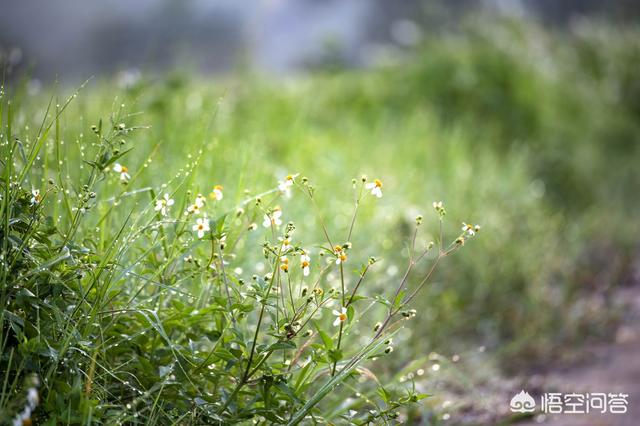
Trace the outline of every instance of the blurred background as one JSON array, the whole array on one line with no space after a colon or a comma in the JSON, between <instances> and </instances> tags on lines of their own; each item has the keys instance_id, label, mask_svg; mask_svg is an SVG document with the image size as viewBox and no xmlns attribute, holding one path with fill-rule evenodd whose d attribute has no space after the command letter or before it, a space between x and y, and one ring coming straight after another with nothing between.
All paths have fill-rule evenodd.
<instances>
[{"instance_id":1,"label":"blurred background","mask_svg":"<svg viewBox=\"0 0 640 426\"><path fill-rule=\"evenodd\" d=\"M169 0L145 0L137 1L115 0L87 3L80 0L62 0L54 2L28 0L5 2L0 19L0 46L7 61L29 69L33 77L47 81L55 79L70 81L121 71L154 73L175 69L187 69L208 73L228 73L242 66L275 74L290 73L325 67L365 67L398 59L434 33L458 30L463 17L480 13L508 15L541 22L552 27L567 27L586 17L597 17L618 22L633 22L640 12L640 6L634 0L618 0L604 3L596 0L571 1L535 0L436 1L406 0L390 2L382 0L274 0L239 2L231 0L210 1L202 0L173 1Z\"/></svg>"},{"instance_id":2,"label":"blurred background","mask_svg":"<svg viewBox=\"0 0 640 426\"><path fill-rule=\"evenodd\" d=\"M140 175L138 185L155 185L183 165L175 163L206 140L204 169L198 179L202 185L221 182L238 193L227 198L240 200L245 186L261 190L292 171L307 174L324 192L327 212L349 212L348 182L363 173L385 180L384 201L362 214L376 224L363 227L353 241L354 246L396 252L381 264L388 281L399 274L392 261L402 261L402 248L415 213L429 211L431 201L444 198L449 212L448 231L454 236L463 220L483 224L482 235L445 266L418 306L421 325L400 336L394 360L375 370L405 382L410 374L425 392L436 395L414 418L430 424L453 419L455 424L493 424L508 415L508 399L523 387L534 394L559 389L630 392L640 408L637 374L640 370L640 220L640 27L640 2L630 0L514 1L327 0L219 1L110 0L104 2L5 0L0 17L0 57L13 91L22 94L19 121L24 126L41 115L54 81L68 89L95 77L66 115L63 126L67 139L82 144L80 134L99 117L106 117L117 99L143 113L131 116L132 123L151 127L138 135L128 163L134 171L153 155L155 167ZM337 214L329 220L338 228L346 224L349 215ZM374 294L386 290L383 278L367 290ZM218 111L213 132L208 127L210 112ZM382 236L377 226L392 230Z\"/></svg>"}]
</instances>

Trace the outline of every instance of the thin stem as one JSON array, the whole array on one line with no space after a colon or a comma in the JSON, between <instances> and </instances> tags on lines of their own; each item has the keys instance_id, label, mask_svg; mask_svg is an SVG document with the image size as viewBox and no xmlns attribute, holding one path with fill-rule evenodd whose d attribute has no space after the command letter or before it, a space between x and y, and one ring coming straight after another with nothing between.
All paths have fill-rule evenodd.
<instances>
[{"instance_id":1,"label":"thin stem","mask_svg":"<svg viewBox=\"0 0 640 426\"><path fill-rule=\"evenodd\" d=\"M361 199L362 199L362 194L364 186L364 182L361 182L360 191L356 199L355 200L355 206L348 233L347 241L350 241L353 230L355 223L357 214Z\"/></svg>"},{"instance_id":2,"label":"thin stem","mask_svg":"<svg viewBox=\"0 0 640 426\"><path fill-rule=\"evenodd\" d=\"M236 320L232 308L233 304L232 303L230 291L227 277L224 265L224 260L221 245L217 244L218 248L220 267L226 292L229 312L231 316L232 321L235 326ZM212 252L213 250L213 245L215 244L215 240L212 239Z\"/></svg>"},{"instance_id":3,"label":"thin stem","mask_svg":"<svg viewBox=\"0 0 640 426\"><path fill-rule=\"evenodd\" d=\"M287 273L288 289L290 301L294 315L296 311L296 309L293 297L291 282L291 278L289 273Z\"/></svg>"},{"instance_id":4,"label":"thin stem","mask_svg":"<svg viewBox=\"0 0 640 426\"><path fill-rule=\"evenodd\" d=\"M341 291L342 303L341 307L345 307L345 292L344 273L343 264L341 261L340 266L340 273L342 292ZM340 350L344 322L341 322L338 337L338 341L336 349L336 352ZM335 358L333 366L331 375L333 376L335 373L337 365L337 358Z\"/></svg>"},{"instance_id":5,"label":"thin stem","mask_svg":"<svg viewBox=\"0 0 640 426\"><path fill-rule=\"evenodd\" d=\"M356 293L360 285L363 281L365 276L371 265L369 262L363 271L360 275L359 279L352 291L348 301L347 302L345 306L346 307L347 307L351 304Z\"/></svg>"}]
</instances>

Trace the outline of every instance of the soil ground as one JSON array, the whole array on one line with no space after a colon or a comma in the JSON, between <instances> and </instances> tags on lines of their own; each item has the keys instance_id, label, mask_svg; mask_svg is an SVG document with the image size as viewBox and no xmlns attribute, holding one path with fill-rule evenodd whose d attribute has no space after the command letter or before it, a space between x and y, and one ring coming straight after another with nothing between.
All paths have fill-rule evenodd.
<instances>
[{"instance_id":1,"label":"soil ground","mask_svg":"<svg viewBox=\"0 0 640 426\"><path fill-rule=\"evenodd\" d=\"M592 345L585 347L584 362L574 367L547 371L541 377L541 389L545 392L581 393L592 392L621 393L629 394L627 414L560 414L548 416L540 414L528 420L516 423L519 426L532 426L536 425L559 426L640 426L640 285L635 286L621 289L619 295L628 305L623 323L617 331L612 343Z\"/></svg>"}]
</instances>

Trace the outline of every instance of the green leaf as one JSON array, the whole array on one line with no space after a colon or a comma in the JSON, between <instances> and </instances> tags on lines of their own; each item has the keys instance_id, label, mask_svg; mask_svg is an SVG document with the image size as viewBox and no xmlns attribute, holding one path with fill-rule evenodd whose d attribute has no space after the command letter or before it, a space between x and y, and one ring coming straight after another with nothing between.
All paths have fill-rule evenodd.
<instances>
[{"instance_id":1,"label":"green leaf","mask_svg":"<svg viewBox=\"0 0 640 426\"><path fill-rule=\"evenodd\" d=\"M324 331L318 327L317 323L314 322L314 323L324 345L325 349L329 350L334 348L333 347L333 341L331 337Z\"/></svg>"},{"instance_id":2,"label":"green leaf","mask_svg":"<svg viewBox=\"0 0 640 426\"><path fill-rule=\"evenodd\" d=\"M401 304L405 294L406 293L405 290L401 290L396 297L393 302L393 306L394 308L398 308Z\"/></svg>"},{"instance_id":3,"label":"green leaf","mask_svg":"<svg viewBox=\"0 0 640 426\"><path fill-rule=\"evenodd\" d=\"M295 393L285 382L281 381L280 381L275 384L276 389L277 388L294 401L298 403L302 403L303 401L299 398L297 397Z\"/></svg>"},{"instance_id":4,"label":"green leaf","mask_svg":"<svg viewBox=\"0 0 640 426\"><path fill-rule=\"evenodd\" d=\"M337 362L343 359L343 351L340 349L332 349L328 351L328 353L329 359L333 362Z\"/></svg>"},{"instance_id":5,"label":"green leaf","mask_svg":"<svg viewBox=\"0 0 640 426\"><path fill-rule=\"evenodd\" d=\"M122 157L133 149L134 148L131 148L112 156L109 158L104 158L102 159L102 163L100 166L102 170L103 170L108 167L120 158Z\"/></svg>"},{"instance_id":6,"label":"green leaf","mask_svg":"<svg viewBox=\"0 0 640 426\"><path fill-rule=\"evenodd\" d=\"M225 221L227 216L226 213L216 220L216 232L219 236L223 233Z\"/></svg>"},{"instance_id":7,"label":"green leaf","mask_svg":"<svg viewBox=\"0 0 640 426\"><path fill-rule=\"evenodd\" d=\"M291 341L279 341L269 346L264 350L267 351L273 351L280 350L295 349L296 347L295 343Z\"/></svg>"},{"instance_id":8,"label":"green leaf","mask_svg":"<svg viewBox=\"0 0 640 426\"><path fill-rule=\"evenodd\" d=\"M347 309L347 316L350 323L353 319L355 315L355 308L352 306L354 305L349 305Z\"/></svg>"},{"instance_id":9,"label":"green leaf","mask_svg":"<svg viewBox=\"0 0 640 426\"><path fill-rule=\"evenodd\" d=\"M380 386L377 388L377 392L378 394L384 402L388 404L392 397L391 395L384 387Z\"/></svg>"},{"instance_id":10,"label":"green leaf","mask_svg":"<svg viewBox=\"0 0 640 426\"><path fill-rule=\"evenodd\" d=\"M228 350L224 348L218 348L214 353L213 355L223 360L228 361L235 359L235 356Z\"/></svg>"}]
</instances>

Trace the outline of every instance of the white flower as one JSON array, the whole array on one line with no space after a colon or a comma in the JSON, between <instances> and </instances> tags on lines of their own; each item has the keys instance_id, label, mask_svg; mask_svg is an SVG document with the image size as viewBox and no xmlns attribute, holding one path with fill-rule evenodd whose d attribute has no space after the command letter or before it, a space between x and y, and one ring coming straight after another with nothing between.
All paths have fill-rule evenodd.
<instances>
[{"instance_id":1,"label":"white flower","mask_svg":"<svg viewBox=\"0 0 640 426\"><path fill-rule=\"evenodd\" d=\"M480 230L480 226L478 225L467 224L463 222L462 231L467 233L468 235L473 236Z\"/></svg>"},{"instance_id":2,"label":"white flower","mask_svg":"<svg viewBox=\"0 0 640 426\"><path fill-rule=\"evenodd\" d=\"M192 230L197 233L198 238L201 239L204 237L206 231L207 233L210 229L209 225L209 221L206 217L204 218L200 218L196 219L196 224L192 226Z\"/></svg>"},{"instance_id":3,"label":"white flower","mask_svg":"<svg viewBox=\"0 0 640 426\"><path fill-rule=\"evenodd\" d=\"M282 244L281 251L282 253L286 253L288 250L292 249L292 247L288 238L279 238Z\"/></svg>"},{"instance_id":4,"label":"white flower","mask_svg":"<svg viewBox=\"0 0 640 426\"><path fill-rule=\"evenodd\" d=\"M282 225L282 220L280 219L282 215L282 211L278 208L276 208L272 211L271 215L265 214L264 217L263 226L265 227L269 227L273 225L278 226Z\"/></svg>"},{"instance_id":5,"label":"white flower","mask_svg":"<svg viewBox=\"0 0 640 426\"><path fill-rule=\"evenodd\" d=\"M284 181L279 181L278 188L280 191L284 193L287 198L291 198L291 188L294 182L294 178L298 175L287 175Z\"/></svg>"},{"instance_id":6,"label":"white flower","mask_svg":"<svg viewBox=\"0 0 640 426\"><path fill-rule=\"evenodd\" d=\"M132 178L128 172L128 168L125 166L118 163L115 163L113 167L113 171L120 174L120 179L122 182L126 182Z\"/></svg>"},{"instance_id":7,"label":"white flower","mask_svg":"<svg viewBox=\"0 0 640 426\"><path fill-rule=\"evenodd\" d=\"M379 179L375 179L374 182L367 183L365 186L366 188L371 190L371 194L379 198L383 197L382 196L382 183Z\"/></svg>"},{"instance_id":8,"label":"white flower","mask_svg":"<svg viewBox=\"0 0 640 426\"><path fill-rule=\"evenodd\" d=\"M333 310L332 312L336 317L336 318L333 323L334 326L338 326L342 322L346 321L348 317L347 316L347 310L345 307L341 307L341 311Z\"/></svg>"},{"instance_id":9,"label":"white flower","mask_svg":"<svg viewBox=\"0 0 640 426\"><path fill-rule=\"evenodd\" d=\"M200 214L201 210L199 209L202 207L197 204L193 204L189 206L188 205L187 212L184 214L196 214L196 215Z\"/></svg>"},{"instance_id":10,"label":"white flower","mask_svg":"<svg viewBox=\"0 0 640 426\"><path fill-rule=\"evenodd\" d=\"M339 265L340 264L344 263L347 261L347 257L346 253L342 247L340 246L335 246L334 251L335 255L336 253L336 258L335 263Z\"/></svg>"},{"instance_id":11,"label":"white flower","mask_svg":"<svg viewBox=\"0 0 640 426\"><path fill-rule=\"evenodd\" d=\"M31 194L32 192L32 197L30 201L30 202L32 206L40 203L42 199L40 194L40 190L36 189L32 189Z\"/></svg>"},{"instance_id":12,"label":"white flower","mask_svg":"<svg viewBox=\"0 0 640 426\"><path fill-rule=\"evenodd\" d=\"M194 204L198 206L200 208L204 207L206 200L206 199L202 194L198 194L195 200L195 202Z\"/></svg>"},{"instance_id":13,"label":"white flower","mask_svg":"<svg viewBox=\"0 0 640 426\"><path fill-rule=\"evenodd\" d=\"M174 200L170 198L169 194L165 193L163 197L156 200L156 204L154 210L156 211L160 211L162 215L162 216L166 216L168 207L172 206L174 204Z\"/></svg>"},{"instance_id":14,"label":"white flower","mask_svg":"<svg viewBox=\"0 0 640 426\"><path fill-rule=\"evenodd\" d=\"M300 258L302 271L304 276L308 276L310 272L310 256L304 251L303 251Z\"/></svg>"},{"instance_id":15,"label":"white flower","mask_svg":"<svg viewBox=\"0 0 640 426\"><path fill-rule=\"evenodd\" d=\"M221 185L215 185L211 194L210 193L210 198L214 199L218 201L222 200L223 198L223 186Z\"/></svg>"}]
</instances>

